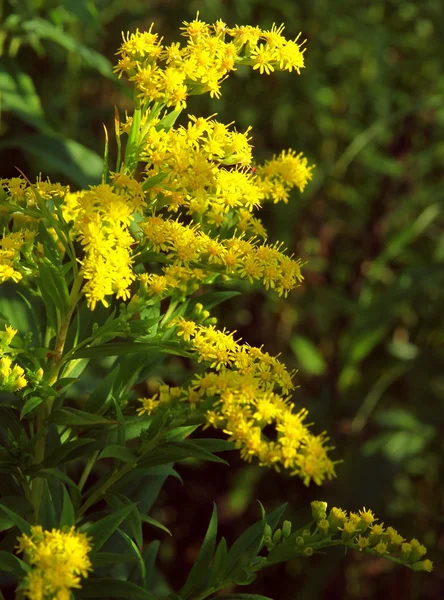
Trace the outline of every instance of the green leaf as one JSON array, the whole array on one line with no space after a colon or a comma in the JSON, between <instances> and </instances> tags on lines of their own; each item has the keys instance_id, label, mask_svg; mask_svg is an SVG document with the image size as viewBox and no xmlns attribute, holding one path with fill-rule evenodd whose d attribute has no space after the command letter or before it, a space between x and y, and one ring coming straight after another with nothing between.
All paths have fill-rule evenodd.
<instances>
[{"instance_id":1,"label":"green leaf","mask_svg":"<svg viewBox=\"0 0 444 600\"><path fill-rule=\"evenodd\" d=\"M113 565L123 563L129 562L133 562L138 559L134 556L109 552L99 552L92 555L91 558L92 565L94 569L101 567Z\"/></svg>"},{"instance_id":2,"label":"green leaf","mask_svg":"<svg viewBox=\"0 0 444 600\"><path fill-rule=\"evenodd\" d=\"M33 516L33 508L31 503L27 499L22 496L4 496L1 501L4 506L12 510L13 509L15 513L22 517L27 518L31 520ZM14 520L4 512L0 511L0 532L5 531L11 528L15 525Z\"/></svg>"},{"instance_id":3,"label":"green leaf","mask_svg":"<svg viewBox=\"0 0 444 600\"><path fill-rule=\"evenodd\" d=\"M256 555L259 550L264 530L264 522L262 519L251 526L237 539L229 550L227 564L227 570L225 577L230 576L230 580L235 577L245 566L249 564ZM284 504L268 515L266 517L266 522L273 529L276 527L284 512L287 504Z\"/></svg>"},{"instance_id":4,"label":"green leaf","mask_svg":"<svg viewBox=\"0 0 444 600\"><path fill-rule=\"evenodd\" d=\"M63 463L80 457L86 454L92 454L97 448L98 442L92 438L83 438L67 442L55 449L46 456L43 462L44 467L53 467Z\"/></svg>"},{"instance_id":5,"label":"green leaf","mask_svg":"<svg viewBox=\"0 0 444 600\"><path fill-rule=\"evenodd\" d=\"M208 452L213 453L218 452L231 451L235 449L235 443L227 440L214 438L193 438L190 442Z\"/></svg>"},{"instance_id":6,"label":"green leaf","mask_svg":"<svg viewBox=\"0 0 444 600\"><path fill-rule=\"evenodd\" d=\"M182 109L178 109L170 112L157 123L156 128L158 131L162 129L168 131L175 123L182 111Z\"/></svg>"},{"instance_id":7,"label":"green leaf","mask_svg":"<svg viewBox=\"0 0 444 600\"><path fill-rule=\"evenodd\" d=\"M29 535L30 533L30 524L26 521L19 515L15 512L4 505L4 504L0 503L0 511L3 511L18 528L22 533Z\"/></svg>"},{"instance_id":8,"label":"green leaf","mask_svg":"<svg viewBox=\"0 0 444 600\"><path fill-rule=\"evenodd\" d=\"M43 285L39 287L45 299L45 294L49 295L55 306L65 315L69 312L69 294L66 279L62 274L60 270L60 266L53 263L46 256L39 259L38 264L40 279Z\"/></svg>"},{"instance_id":9,"label":"green leaf","mask_svg":"<svg viewBox=\"0 0 444 600\"><path fill-rule=\"evenodd\" d=\"M67 489L63 486L63 500L62 509L59 522L59 528L62 528L64 526L72 526L76 524L76 520L74 507Z\"/></svg>"},{"instance_id":10,"label":"green leaf","mask_svg":"<svg viewBox=\"0 0 444 600\"><path fill-rule=\"evenodd\" d=\"M30 567L23 561L10 552L0 551L0 570L5 572L10 573L19 579L23 578L30 569Z\"/></svg>"},{"instance_id":11,"label":"green leaf","mask_svg":"<svg viewBox=\"0 0 444 600\"><path fill-rule=\"evenodd\" d=\"M125 523L125 527L129 530L130 534L137 544L138 548L143 548L142 522L138 507L134 502L127 497L121 494L107 494L105 498L109 506L114 510L118 510L124 506L130 506L132 509Z\"/></svg>"},{"instance_id":12,"label":"green leaf","mask_svg":"<svg viewBox=\"0 0 444 600\"><path fill-rule=\"evenodd\" d=\"M154 577L155 571L155 563L157 555L158 550L160 546L160 541L156 540L147 545L143 552L144 561L145 565L145 570L147 581L151 581Z\"/></svg>"},{"instance_id":13,"label":"green leaf","mask_svg":"<svg viewBox=\"0 0 444 600\"><path fill-rule=\"evenodd\" d=\"M198 594L206 589L206 582L207 582L209 566L215 550L217 531L217 507L214 505L211 519L202 545L198 556L192 567L185 584L179 593L181 597L187 600Z\"/></svg>"},{"instance_id":14,"label":"green leaf","mask_svg":"<svg viewBox=\"0 0 444 600\"><path fill-rule=\"evenodd\" d=\"M192 425L190 426L184 426L178 427L168 432L165 438L167 442L172 441L182 441L194 432L200 425Z\"/></svg>"},{"instance_id":15,"label":"green leaf","mask_svg":"<svg viewBox=\"0 0 444 600\"><path fill-rule=\"evenodd\" d=\"M65 408L61 409L57 409L52 412L50 417L50 421L58 425L83 426L114 425L117 424L116 423L98 415L92 414L79 410L71 408Z\"/></svg>"},{"instance_id":16,"label":"green leaf","mask_svg":"<svg viewBox=\"0 0 444 600\"><path fill-rule=\"evenodd\" d=\"M77 489L76 483L67 475L62 471L58 469L48 468L44 469L40 469L36 472L35 477L42 477L49 480L53 480L55 479L63 482L69 486L73 489ZM29 473L30 468L27 472Z\"/></svg>"},{"instance_id":17,"label":"green leaf","mask_svg":"<svg viewBox=\"0 0 444 600\"><path fill-rule=\"evenodd\" d=\"M108 132L106 127L103 123L103 125L105 135L105 143L103 161L102 179L104 182L108 181L109 171L109 145Z\"/></svg>"},{"instance_id":18,"label":"green leaf","mask_svg":"<svg viewBox=\"0 0 444 600\"><path fill-rule=\"evenodd\" d=\"M42 398L35 396L31 396L33 397L28 398L22 408L20 414L20 420L21 420L29 413L43 402Z\"/></svg>"},{"instance_id":19,"label":"green leaf","mask_svg":"<svg viewBox=\"0 0 444 600\"><path fill-rule=\"evenodd\" d=\"M117 429L117 441L119 446L125 446L126 442L126 422L124 417L120 406L118 402L114 399L114 406L116 413L116 417L118 422Z\"/></svg>"},{"instance_id":20,"label":"green leaf","mask_svg":"<svg viewBox=\"0 0 444 600\"><path fill-rule=\"evenodd\" d=\"M98 458L99 460L105 458L114 458L126 463L135 464L137 463L137 458L135 454L128 448L124 446L116 444L111 444L103 449Z\"/></svg>"},{"instance_id":21,"label":"green leaf","mask_svg":"<svg viewBox=\"0 0 444 600\"><path fill-rule=\"evenodd\" d=\"M4 142L0 143L0 148L18 147L31 154L36 158L40 166L50 167L52 172L57 172L71 180L79 187L83 188L100 183L103 164L103 159L96 153L76 141L49 131L43 133L27 134L10 138Z\"/></svg>"},{"instance_id":22,"label":"green leaf","mask_svg":"<svg viewBox=\"0 0 444 600\"><path fill-rule=\"evenodd\" d=\"M13 112L28 123L41 128L45 122L45 117L40 99L37 93L32 80L30 76L23 72L15 62L2 59L0 66L0 98L2 109Z\"/></svg>"},{"instance_id":23,"label":"green leaf","mask_svg":"<svg viewBox=\"0 0 444 600\"><path fill-rule=\"evenodd\" d=\"M172 535L169 529L161 523L153 518L146 515L141 514L140 516L142 521L153 526L162 530L169 534L170 536Z\"/></svg>"},{"instance_id":24,"label":"green leaf","mask_svg":"<svg viewBox=\"0 0 444 600\"><path fill-rule=\"evenodd\" d=\"M107 343L80 349L74 352L70 359L85 358L101 358L109 356L118 356L137 353L144 354L149 353L163 353L180 356L191 356L191 353L183 349L179 343L171 342L167 343L151 342L153 343L137 342L129 342Z\"/></svg>"},{"instance_id":25,"label":"green leaf","mask_svg":"<svg viewBox=\"0 0 444 600\"><path fill-rule=\"evenodd\" d=\"M82 582L82 588L76 591L76 597L83 598L115 598L131 600L157 600L156 596L133 583L113 578L89 578Z\"/></svg>"},{"instance_id":26,"label":"green leaf","mask_svg":"<svg viewBox=\"0 0 444 600\"><path fill-rule=\"evenodd\" d=\"M85 530L85 533L93 538L93 551L95 552L99 550L111 536L125 519L126 519L133 509L134 505L130 505L124 507L101 519Z\"/></svg>"},{"instance_id":27,"label":"green leaf","mask_svg":"<svg viewBox=\"0 0 444 600\"><path fill-rule=\"evenodd\" d=\"M147 585L145 564L141 552L136 544L125 532L118 528L118 532L124 540L130 549L130 550L136 557L139 570L143 585L145 589ZM142 547L142 544L139 546Z\"/></svg>"},{"instance_id":28,"label":"green leaf","mask_svg":"<svg viewBox=\"0 0 444 600\"><path fill-rule=\"evenodd\" d=\"M0 406L0 427L7 431L9 430L13 436L17 439L21 436L22 432L22 428L20 422L17 418L13 410L9 408Z\"/></svg>"},{"instance_id":29,"label":"green leaf","mask_svg":"<svg viewBox=\"0 0 444 600\"><path fill-rule=\"evenodd\" d=\"M52 24L50 21L38 18L34 18L24 22L22 26L25 31L35 34L41 39L48 39L58 44L67 51L74 54L82 59L86 65L96 70L103 76L111 79L115 79L112 70L112 65L105 56L86 46L74 38L66 31Z\"/></svg>"},{"instance_id":30,"label":"green leaf","mask_svg":"<svg viewBox=\"0 0 444 600\"><path fill-rule=\"evenodd\" d=\"M301 336L293 336L290 342L290 345L295 355L302 370L312 375L321 375L325 373L326 369L326 363L320 351L308 338Z\"/></svg>"},{"instance_id":31,"label":"green leaf","mask_svg":"<svg viewBox=\"0 0 444 600\"><path fill-rule=\"evenodd\" d=\"M142 185L144 191L150 190L149 189L158 185L164 181L168 174L164 173L158 173L158 174L152 177L145 179ZM138 261L136 257L135 264L139 264L139 262L144 262L140 260L139 259Z\"/></svg>"},{"instance_id":32,"label":"green leaf","mask_svg":"<svg viewBox=\"0 0 444 600\"><path fill-rule=\"evenodd\" d=\"M237 291L218 291L216 292L211 292L203 294L191 300L189 305L192 310L197 303L201 303L206 310L210 310L216 306L234 297L241 295L241 292Z\"/></svg>"},{"instance_id":33,"label":"green leaf","mask_svg":"<svg viewBox=\"0 0 444 600\"><path fill-rule=\"evenodd\" d=\"M47 530L51 530L57 527L58 523L58 520L56 516L54 500L52 496L51 490L48 484L48 480L44 479L41 490L41 499L38 524L42 525L43 529Z\"/></svg>"},{"instance_id":34,"label":"green leaf","mask_svg":"<svg viewBox=\"0 0 444 600\"><path fill-rule=\"evenodd\" d=\"M225 595L217 596L217 600L274 600L270 598L262 595L257 594L239 593L232 594Z\"/></svg>"},{"instance_id":35,"label":"green leaf","mask_svg":"<svg viewBox=\"0 0 444 600\"><path fill-rule=\"evenodd\" d=\"M141 120L141 108L135 108L132 118L132 122L127 142L125 153L125 165L129 170L133 170L137 165L137 155L139 148L139 140Z\"/></svg>"},{"instance_id":36,"label":"green leaf","mask_svg":"<svg viewBox=\"0 0 444 600\"><path fill-rule=\"evenodd\" d=\"M227 544L225 538L222 538L219 543L216 550L213 561L209 570L209 577L208 588L213 589L218 589L219 584L223 583L224 572L225 573L227 569L227 565L228 553Z\"/></svg>"},{"instance_id":37,"label":"green leaf","mask_svg":"<svg viewBox=\"0 0 444 600\"><path fill-rule=\"evenodd\" d=\"M85 403L84 408L87 413L99 413L104 411L110 402L113 392L114 384L119 371L119 365L116 365L98 385Z\"/></svg>"},{"instance_id":38,"label":"green leaf","mask_svg":"<svg viewBox=\"0 0 444 600\"><path fill-rule=\"evenodd\" d=\"M139 461L138 466L152 466L166 464L177 461L192 458L224 464L229 464L219 457L214 455L195 444L189 441L184 441L180 442L171 442L160 445L151 450Z\"/></svg>"}]
</instances>

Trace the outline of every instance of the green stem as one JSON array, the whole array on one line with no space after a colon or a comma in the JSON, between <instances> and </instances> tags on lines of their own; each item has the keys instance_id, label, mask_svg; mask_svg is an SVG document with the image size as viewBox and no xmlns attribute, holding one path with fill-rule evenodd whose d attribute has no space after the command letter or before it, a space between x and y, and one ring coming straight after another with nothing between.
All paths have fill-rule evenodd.
<instances>
[{"instance_id":1,"label":"green stem","mask_svg":"<svg viewBox=\"0 0 444 600\"><path fill-rule=\"evenodd\" d=\"M94 492L93 492L89 498L82 506L79 511L79 516L81 516L103 496L111 486L115 483L122 477L131 471L136 466L132 464L127 464L115 472Z\"/></svg>"},{"instance_id":2,"label":"green stem","mask_svg":"<svg viewBox=\"0 0 444 600\"><path fill-rule=\"evenodd\" d=\"M67 336L69 325L80 295L80 290L83 277L79 274L74 281L70 295L70 308L61 323L53 353L53 359L51 367L49 371L48 383L51 387L57 380L62 361L63 351ZM37 439L35 447L33 460L34 464L40 464L44 461L47 430L47 419L51 412L56 396L53 396L41 404L37 416L37 420L36 433ZM34 523L38 523L41 499L43 488L43 478L35 477L32 482L30 499L34 509Z\"/></svg>"},{"instance_id":3,"label":"green stem","mask_svg":"<svg viewBox=\"0 0 444 600\"><path fill-rule=\"evenodd\" d=\"M81 492L92 469L99 455L100 451L96 451L88 460L86 464L78 484L78 488L80 492Z\"/></svg>"}]
</instances>

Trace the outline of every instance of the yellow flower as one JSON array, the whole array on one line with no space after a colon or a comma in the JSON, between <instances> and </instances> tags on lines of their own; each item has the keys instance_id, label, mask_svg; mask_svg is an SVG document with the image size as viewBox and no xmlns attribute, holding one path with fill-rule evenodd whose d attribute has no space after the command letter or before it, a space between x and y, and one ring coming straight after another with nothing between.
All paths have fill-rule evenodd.
<instances>
[{"instance_id":1,"label":"yellow flower","mask_svg":"<svg viewBox=\"0 0 444 600\"><path fill-rule=\"evenodd\" d=\"M259 70L260 74L266 73L267 75L274 71L274 64L276 55L275 50L266 44L261 44L252 50L251 54L251 58L253 62L253 70Z\"/></svg>"},{"instance_id":2,"label":"yellow flower","mask_svg":"<svg viewBox=\"0 0 444 600\"><path fill-rule=\"evenodd\" d=\"M88 557L91 547L86 535L75 531L74 527L66 531L62 531L55 529L51 531L44 531L41 526L32 526L30 535L23 534L18 540L17 552L24 552L27 562L31 565L31 569L24 579L23 586L24 595L31 600L50 600L56 598L65 599L70 597L70 590L74 588L80 588L81 577L87 577L91 569L91 563Z\"/></svg>"}]
</instances>

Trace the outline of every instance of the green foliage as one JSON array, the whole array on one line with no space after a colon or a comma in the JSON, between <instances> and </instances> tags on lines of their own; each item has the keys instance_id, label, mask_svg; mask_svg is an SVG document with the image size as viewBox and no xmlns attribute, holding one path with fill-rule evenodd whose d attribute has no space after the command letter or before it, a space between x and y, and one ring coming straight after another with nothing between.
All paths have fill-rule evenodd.
<instances>
[{"instance_id":1,"label":"green foliage","mask_svg":"<svg viewBox=\"0 0 444 600\"><path fill-rule=\"evenodd\" d=\"M318 163L315 180L304 196L269 213L270 236L285 240L293 252L307 260L306 281L297 296L279 302L229 291L210 292L188 302L188 315L198 301L209 311L218 306L227 328L240 330L244 338L284 353L286 363L299 368L300 395L318 422L329 431L345 463L340 470L341 486L327 490L331 504L369 503L386 518L395 518L399 528L421 525L430 546L439 546L439 499L442 494L442 426L443 390L442 371L444 324L441 312L444 247L442 236L443 83L442 70L443 41L437 29L444 15L441 3L430 0L419 3L378 0L370 3L335 1L262 3L253 1L242 3L151 3L149 8L165 29L192 18L197 7L203 19L263 25L285 22L287 35L308 37L307 68L295 84L284 78L263 81L239 69L224 97L208 109L227 122L235 119L241 131L250 123L258 133L256 158L269 157L270 151L295 141ZM0 506L0 530L24 531L32 508L21 493L24 480L39 477L52 512L44 517L58 526L80 524L87 532L114 514L129 514L150 526L150 536L167 527L138 507L152 505L167 477L176 475L170 464L186 458L191 479L208 475L203 466L226 462L215 454L231 447L180 437L186 419L129 418L120 404L128 388L158 373L174 374L188 354L173 341L156 337L160 316L144 316L123 332L119 313L106 320L98 307L94 315L80 309L69 328L61 379L63 402L81 399L74 407L57 405L49 418L45 458L39 470L33 463L30 435L23 437L23 423L33 422L51 392L27 396L19 407L6 392L0 399L1 473L5 475L5 495ZM156 19L142 2L11 2L5 2L1 21L0 98L3 137L0 143L1 176L16 176L16 165L32 179L40 171L82 187L99 182L103 169L103 121L111 131L110 89L126 103L126 95L109 68L122 31ZM156 541L142 548L128 516L111 531L112 540L92 560L105 576L87 580L75 597L151 598L142 580L161 582L155 565ZM68 307L68 289L47 234L44 253L52 259L39 262L40 297L22 288L22 296L3 283L0 310L2 319L22 331L32 331L35 356L45 353ZM227 569L248 562L263 521L255 529L254 543L228 547L223 537L211 547L213 563L206 574L211 590L223 581L241 583L257 572L239 566L235 577L224 579ZM281 597L290 597L297 585L303 599L318 598L337 572L318 562L310 585L296 557L292 578ZM374 578L357 562L344 572L347 598L360 597L350 581L359 578L368 593L383 596L391 586ZM251 487L245 506L257 495L272 506L285 499L271 475L262 475ZM0 570L20 578L27 564L1 550ZM131 507L109 508L127 485L138 489L140 498ZM293 519L300 517L303 490L291 485ZM130 546L123 533L140 549L145 571L142 576L139 556L113 550ZM279 574L275 583L253 584L269 595L284 585ZM89 513L96 500L104 501L112 514ZM103 478L91 488L86 481L94 464ZM246 600L265 596L232 592L220 598ZM88 494L83 503L74 489L80 475ZM225 475L226 503L234 492L231 480ZM125 147L128 162L137 160L131 142ZM109 166L118 162L110 143ZM88 391L78 382L82 373L88 380ZM110 578L116 564L122 579ZM188 526L189 547L196 533ZM422 597L412 584L411 598ZM45 309L48 328L40 326ZM182 511L172 498L168 507ZM196 97L196 109L207 102ZM128 469L136 463L135 477Z\"/></svg>"}]
</instances>

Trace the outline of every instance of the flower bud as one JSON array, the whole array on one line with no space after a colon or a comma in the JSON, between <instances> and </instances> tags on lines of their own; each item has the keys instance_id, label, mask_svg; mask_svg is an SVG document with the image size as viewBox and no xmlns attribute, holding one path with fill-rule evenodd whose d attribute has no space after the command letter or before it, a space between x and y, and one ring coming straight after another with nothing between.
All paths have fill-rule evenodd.
<instances>
[{"instance_id":1,"label":"flower bud","mask_svg":"<svg viewBox=\"0 0 444 600\"><path fill-rule=\"evenodd\" d=\"M409 557L409 561L414 562L418 561L421 558L425 555L427 551L426 547L418 543L414 544L413 541L417 542L417 540L412 540L410 543L411 547L412 545L412 550Z\"/></svg>"},{"instance_id":2,"label":"flower bud","mask_svg":"<svg viewBox=\"0 0 444 600\"><path fill-rule=\"evenodd\" d=\"M322 519L317 523L318 530L325 535L328 535L330 526L330 524L326 518Z\"/></svg>"},{"instance_id":3,"label":"flower bud","mask_svg":"<svg viewBox=\"0 0 444 600\"><path fill-rule=\"evenodd\" d=\"M341 539L344 541L348 541L355 537L356 533L357 533L356 529L356 524L351 521L346 521L343 526L342 528L342 532Z\"/></svg>"},{"instance_id":4,"label":"flower bud","mask_svg":"<svg viewBox=\"0 0 444 600\"><path fill-rule=\"evenodd\" d=\"M270 550L272 549L274 544L273 543L272 538L269 536L265 536L264 539L264 544L267 549Z\"/></svg>"},{"instance_id":5,"label":"flower bud","mask_svg":"<svg viewBox=\"0 0 444 600\"><path fill-rule=\"evenodd\" d=\"M305 546L305 542L303 538L304 537L298 536L295 541L297 547L302 548Z\"/></svg>"},{"instance_id":6,"label":"flower bud","mask_svg":"<svg viewBox=\"0 0 444 600\"><path fill-rule=\"evenodd\" d=\"M201 303L196 303L195 307L194 308L194 314L197 316L201 313L204 307L203 306Z\"/></svg>"},{"instance_id":7,"label":"flower bud","mask_svg":"<svg viewBox=\"0 0 444 600\"><path fill-rule=\"evenodd\" d=\"M277 529L274 533L273 537L272 538L273 543L276 544L280 541L282 536L282 532L281 529Z\"/></svg>"},{"instance_id":8,"label":"flower bud","mask_svg":"<svg viewBox=\"0 0 444 600\"><path fill-rule=\"evenodd\" d=\"M422 571L431 572L433 569L433 562L427 559L425 560L416 562L411 565L412 570L417 571Z\"/></svg>"},{"instance_id":9,"label":"flower bud","mask_svg":"<svg viewBox=\"0 0 444 600\"><path fill-rule=\"evenodd\" d=\"M409 559L412 548L410 544L408 543L403 543L401 547L401 558L403 561L407 561Z\"/></svg>"},{"instance_id":10,"label":"flower bud","mask_svg":"<svg viewBox=\"0 0 444 600\"><path fill-rule=\"evenodd\" d=\"M282 530L282 534L284 538L290 537L292 525L290 521L286 520L283 523Z\"/></svg>"},{"instance_id":11,"label":"flower bud","mask_svg":"<svg viewBox=\"0 0 444 600\"><path fill-rule=\"evenodd\" d=\"M343 525L347 519L346 513L341 508L333 507L330 511L328 516L328 520L330 524L330 530L332 533L337 531L338 528L343 526Z\"/></svg>"},{"instance_id":12,"label":"flower bud","mask_svg":"<svg viewBox=\"0 0 444 600\"><path fill-rule=\"evenodd\" d=\"M304 555L308 557L312 556L314 552L314 551L312 547L306 547L303 552Z\"/></svg>"},{"instance_id":13,"label":"flower bud","mask_svg":"<svg viewBox=\"0 0 444 600\"><path fill-rule=\"evenodd\" d=\"M323 501L315 501L311 502L311 510L313 519L317 522L321 520L326 518L327 516L326 509L327 511L327 503Z\"/></svg>"}]
</instances>

